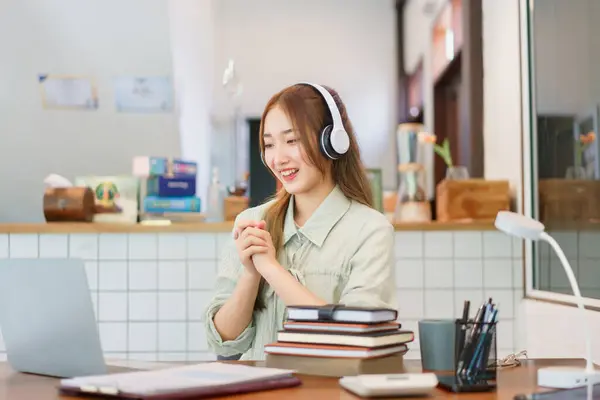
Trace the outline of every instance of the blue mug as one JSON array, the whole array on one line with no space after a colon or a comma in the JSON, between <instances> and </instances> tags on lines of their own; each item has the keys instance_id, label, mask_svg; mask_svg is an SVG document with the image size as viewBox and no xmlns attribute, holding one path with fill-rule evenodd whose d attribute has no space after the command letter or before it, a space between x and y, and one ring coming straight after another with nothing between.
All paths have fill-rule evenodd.
<instances>
[{"instance_id":1,"label":"blue mug","mask_svg":"<svg viewBox=\"0 0 600 400\"><path fill-rule=\"evenodd\" d=\"M456 328L455 319L427 319L419 321L418 325L419 329L419 336L421 359L423 370L436 371L454 371L455 367L455 344Z\"/></svg>"}]
</instances>

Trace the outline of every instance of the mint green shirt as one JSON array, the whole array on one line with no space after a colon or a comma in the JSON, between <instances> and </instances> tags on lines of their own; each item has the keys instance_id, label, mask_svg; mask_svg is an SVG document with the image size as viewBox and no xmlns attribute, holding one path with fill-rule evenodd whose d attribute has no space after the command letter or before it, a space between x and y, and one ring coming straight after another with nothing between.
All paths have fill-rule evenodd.
<instances>
[{"instance_id":1,"label":"mint green shirt","mask_svg":"<svg viewBox=\"0 0 600 400\"><path fill-rule=\"evenodd\" d=\"M329 303L361 306L397 308L394 271L394 228L384 215L377 211L347 198L337 185L303 226L298 229L294 221L293 195L287 208L284 225L284 248L278 260L283 267L314 294ZM235 340L223 341L214 325L213 317L231 294L243 269L233 241L220 261L215 293L206 310L205 323L208 345L216 354L227 356L242 354L241 360L261 360L265 359L264 346L277 341L277 335L286 317L286 306L268 284L259 295L264 299L265 308L254 312L251 322ZM240 220L261 220L270 202L247 210L238 215L236 222Z\"/></svg>"}]
</instances>

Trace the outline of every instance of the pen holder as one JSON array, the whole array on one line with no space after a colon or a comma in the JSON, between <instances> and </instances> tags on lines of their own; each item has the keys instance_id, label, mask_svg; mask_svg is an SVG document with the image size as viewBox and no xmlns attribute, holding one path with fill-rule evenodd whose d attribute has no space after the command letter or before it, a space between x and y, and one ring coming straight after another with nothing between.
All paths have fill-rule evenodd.
<instances>
[{"instance_id":1,"label":"pen holder","mask_svg":"<svg viewBox=\"0 0 600 400\"><path fill-rule=\"evenodd\" d=\"M478 322L476 323L472 320L466 320L456 319L455 366L455 375L463 379L476 380L495 380L497 375L496 371L497 351L497 322Z\"/></svg>"}]
</instances>

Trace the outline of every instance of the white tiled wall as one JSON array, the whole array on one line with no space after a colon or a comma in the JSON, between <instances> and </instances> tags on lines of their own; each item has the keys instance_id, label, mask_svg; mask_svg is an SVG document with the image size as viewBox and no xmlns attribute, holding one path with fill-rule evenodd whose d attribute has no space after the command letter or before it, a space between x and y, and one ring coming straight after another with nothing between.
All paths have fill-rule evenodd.
<instances>
[{"instance_id":1,"label":"white tiled wall","mask_svg":"<svg viewBox=\"0 0 600 400\"><path fill-rule=\"evenodd\" d=\"M551 235L560 245L573 269L583 296L600 299L600 232L588 231L559 231L555 232L549 231ZM539 266L535 269L538 289L560 293L572 294L572 290L562 266L556 254L547 243L543 242L539 244Z\"/></svg>"},{"instance_id":2,"label":"white tiled wall","mask_svg":"<svg viewBox=\"0 0 600 400\"><path fill-rule=\"evenodd\" d=\"M202 321L204 308L211 297L217 272L217 256L226 241L231 240L230 233L210 233L108 234L20 234L0 235L0 257L75 257L84 259L103 347L107 357L168 361L189 360L194 361L211 360L216 357L208 351ZM476 304L491 296L500 307L500 317L498 346L500 354L513 352L515 340L514 305L522 292L522 261L521 244L498 232L442 232L398 231L396 235L396 277L398 293L399 319L405 328L417 331L417 320L424 318L453 318L459 316L464 299ZM418 335L407 357L419 358ZM0 358L4 358L4 348L0 335Z\"/></svg>"},{"instance_id":3,"label":"white tiled wall","mask_svg":"<svg viewBox=\"0 0 600 400\"><path fill-rule=\"evenodd\" d=\"M523 279L522 242L495 231L476 232L472 231L462 232L396 232L396 276L399 305L399 319L403 326L418 333L418 320L423 319L457 318L461 316L464 300L471 300L471 311L486 299L492 297L499 308L500 323L498 325L498 352L502 357L515 351L516 336L517 328L515 322L516 308L523 294ZM407 358L420 358L419 343L417 339L410 348Z\"/></svg>"}]
</instances>

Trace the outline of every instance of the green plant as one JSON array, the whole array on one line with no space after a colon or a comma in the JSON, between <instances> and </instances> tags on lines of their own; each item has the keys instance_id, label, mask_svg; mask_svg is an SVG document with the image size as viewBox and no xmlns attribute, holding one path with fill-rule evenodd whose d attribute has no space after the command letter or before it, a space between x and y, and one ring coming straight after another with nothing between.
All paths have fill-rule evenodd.
<instances>
[{"instance_id":1,"label":"green plant","mask_svg":"<svg viewBox=\"0 0 600 400\"><path fill-rule=\"evenodd\" d=\"M434 149L435 153L441 157L449 168L453 167L453 163L450 148L449 140L447 138L443 141L442 145L439 145L434 143Z\"/></svg>"}]
</instances>

